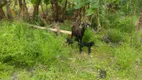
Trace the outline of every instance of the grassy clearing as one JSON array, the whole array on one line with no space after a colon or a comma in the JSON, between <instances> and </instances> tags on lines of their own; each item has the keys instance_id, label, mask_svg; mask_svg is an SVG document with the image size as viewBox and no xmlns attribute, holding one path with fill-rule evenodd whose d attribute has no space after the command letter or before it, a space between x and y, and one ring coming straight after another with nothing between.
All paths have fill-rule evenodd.
<instances>
[{"instance_id":1,"label":"grassy clearing","mask_svg":"<svg viewBox=\"0 0 142 80\"><path fill-rule=\"evenodd\" d=\"M55 34L48 31L39 30L31 28L28 28L23 22L17 23L19 22L10 22L2 21L4 22L0 22L0 79L5 80L13 79L16 80L96 80L100 78L100 72L101 70L105 70L107 74L106 78L102 78L102 80L139 80L141 79L142 67L142 60L141 62L142 56L142 46L140 40L140 35L135 36L134 32L133 35L133 39L131 40L131 35L130 37L129 32L122 32L124 33L119 32L119 34L113 34L118 31L114 28L109 30L112 31L116 31L114 32L106 31L102 33L98 33L94 36L95 40L96 46L93 47L91 55L87 55L87 51L85 47L84 49L85 51L80 55L76 44L72 47L67 45L65 42L66 35L62 35L56 36ZM103 36L105 36L107 32L109 32L109 34L111 38L114 42L116 41L116 43L112 43L107 44L102 40ZM125 41L121 44L117 43L119 41L121 41L121 38ZM132 44L131 43L133 40Z\"/></svg>"}]
</instances>

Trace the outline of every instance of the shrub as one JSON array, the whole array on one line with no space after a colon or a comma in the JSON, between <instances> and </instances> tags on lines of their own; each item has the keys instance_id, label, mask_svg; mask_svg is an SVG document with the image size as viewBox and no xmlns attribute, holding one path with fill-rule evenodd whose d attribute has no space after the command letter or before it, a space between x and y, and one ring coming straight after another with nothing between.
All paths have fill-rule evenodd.
<instances>
[{"instance_id":1,"label":"shrub","mask_svg":"<svg viewBox=\"0 0 142 80\"><path fill-rule=\"evenodd\" d=\"M134 26L135 23L133 19L134 18L124 17L120 17L115 19L111 22L114 23L109 27L112 28L118 29L123 32L131 33L135 31L135 24Z\"/></svg>"},{"instance_id":2,"label":"shrub","mask_svg":"<svg viewBox=\"0 0 142 80\"><path fill-rule=\"evenodd\" d=\"M136 58L137 52L134 50L132 50L134 49L128 46L127 47L125 46L121 46L123 47L116 48L114 53L116 60L116 64L120 71L121 70L130 70L130 68L131 68L135 65L133 65L136 60Z\"/></svg>"},{"instance_id":3,"label":"shrub","mask_svg":"<svg viewBox=\"0 0 142 80\"><path fill-rule=\"evenodd\" d=\"M64 38L60 36L56 37L58 36L55 37L55 35L47 31L33 29L29 28L24 23L20 23L12 22L14 23L6 24L4 22L0 28L0 35L3 35L1 36L0 37L0 58L1 62L11 64L17 66L29 66L29 67L34 65L34 64L38 62L44 64L46 64L50 66L53 63L57 61L57 56L62 57L66 57L69 52L67 49L69 48L63 48L64 46Z\"/></svg>"},{"instance_id":4,"label":"shrub","mask_svg":"<svg viewBox=\"0 0 142 80\"><path fill-rule=\"evenodd\" d=\"M85 42L89 42L94 41L94 35L93 31L89 28L87 28L84 33L83 39L81 39Z\"/></svg>"},{"instance_id":5,"label":"shrub","mask_svg":"<svg viewBox=\"0 0 142 80\"><path fill-rule=\"evenodd\" d=\"M119 12L114 14L109 14L105 13L107 14L103 13L103 15L104 17L101 16L101 19L102 27L106 29L113 28L121 30L119 31L130 33L135 31L135 25L136 17L135 16L129 17L131 16L124 16L120 13Z\"/></svg>"},{"instance_id":6,"label":"shrub","mask_svg":"<svg viewBox=\"0 0 142 80\"><path fill-rule=\"evenodd\" d=\"M135 26L132 18L126 18L128 17L124 18L118 19L118 21L116 21L117 28L124 32L131 33L135 31Z\"/></svg>"},{"instance_id":7,"label":"shrub","mask_svg":"<svg viewBox=\"0 0 142 80\"><path fill-rule=\"evenodd\" d=\"M106 35L111 42L115 43L119 43L119 42L124 40L124 35L123 37L124 34L119 31L121 30L115 29L110 29L108 30Z\"/></svg>"}]
</instances>

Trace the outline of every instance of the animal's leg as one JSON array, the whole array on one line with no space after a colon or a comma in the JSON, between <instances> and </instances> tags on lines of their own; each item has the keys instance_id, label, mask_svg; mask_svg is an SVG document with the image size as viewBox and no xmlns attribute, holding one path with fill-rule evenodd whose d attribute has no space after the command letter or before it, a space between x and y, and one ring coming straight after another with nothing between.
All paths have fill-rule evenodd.
<instances>
[{"instance_id":1,"label":"animal's leg","mask_svg":"<svg viewBox=\"0 0 142 80\"><path fill-rule=\"evenodd\" d=\"M92 42L91 42L87 45L88 47L88 54L92 53L91 52L91 48L94 44L93 40Z\"/></svg>"},{"instance_id":2,"label":"animal's leg","mask_svg":"<svg viewBox=\"0 0 142 80\"><path fill-rule=\"evenodd\" d=\"M82 46L80 46L80 55L82 52Z\"/></svg>"},{"instance_id":3,"label":"animal's leg","mask_svg":"<svg viewBox=\"0 0 142 80\"><path fill-rule=\"evenodd\" d=\"M83 45L81 41L80 40L79 45L80 55L82 52Z\"/></svg>"},{"instance_id":4,"label":"animal's leg","mask_svg":"<svg viewBox=\"0 0 142 80\"><path fill-rule=\"evenodd\" d=\"M92 53L91 52L91 46L88 46L88 54Z\"/></svg>"}]
</instances>

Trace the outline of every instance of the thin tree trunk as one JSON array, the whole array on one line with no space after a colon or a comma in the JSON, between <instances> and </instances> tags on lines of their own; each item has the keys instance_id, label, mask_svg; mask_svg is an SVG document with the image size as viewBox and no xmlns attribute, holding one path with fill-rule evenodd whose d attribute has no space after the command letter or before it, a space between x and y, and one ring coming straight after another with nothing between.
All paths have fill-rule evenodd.
<instances>
[{"instance_id":1,"label":"thin tree trunk","mask_svg":"<svg viewBox=\"0 0 142 80\"><path fill-rule=\"evenodd\" d=\"M23 15L24 19L29 20L30 19L29 16L28 9L26 5L26 1L24 0L23 1L23 10L25 11L23 11L25 15Z\"/></svg>"},{"instance_id":2,"label":"thin tree trunk","mask_svg":"<svg viewBox=\"0 0 142 80\"><path fill-rule=\"evenodd\" d=\"M7 7L7 15L8 19L12 19L12 16L10 6L10 0L7 0L6 9Z\"/></svg>"},{"instance_id":3,"label":"thin tree trunk","mask_svg":"<svg viewBox=\"0 0 142 80\"><path fill-rule=\"evenodd\" d=\"M86 7L84 6L82 9L82 16L85 16Z\"/></svg>"},{"instance_id":4,"label":"thin tree trunk","mask_svg":"<svg viewBox=\"0 0 142 80\"><path fill-rule=\"evenodd\" d=\"M35 4L34 9L33 16L33 20L37 20L37 17L39 13L39 6L41 2L41 0L38 0L37 4Z\"/></svg>"},{"instance_id":5,"label":"thin tree trunk","mask_svg":"<svg viewBox=\"0 0 142 80\"><path fill-rule=\"evenodd\" d=\"M4 19L5 18L6 18L5 14L2 8L1 1L1 0L0 1L0 20Z\"/></svg>"},{"instance_id":6,"label":"thin tree trunk","mask_svg":"<svg viewBox=\"0 0 142 80\"><path fill-rule=\"evenodd\" d=\"M59 0L51 0L52 10L53 8L52 16L55 22L56 22L60 21L60 18L63 18L59 16L63 14L62 13L61 6L59 6L58 1ZM60 12L61 12L61 13L60 14Z\"/></svg>"},{"instance_id":7,"label":"thin tree trunk","mask_svg":"<svg viewBox=\"0 0 142 80\"><path fill-rule=\"evenodd\" d=\"M62 18L64 22L65 16L65 14L67 6L68 0L66 0L65 3L65 5L63 9Z\"/></svg>"},{"instance_id":8,"label":"thin tree trunk","mask_svg":"<svg viewBox=\"0 0 142 80\"><path fill-rule=\"evenodd\" d=\"M19 0L19 8L20 8L19 12L19 16L21 16L23 12L22 13L23 10L22 5L23 7L22 0Z\"/></svg>"},{"instance_id":9,"label":"thin tree trunk","mask_svg":"<svg viewBox=\"0 0 142 80\"><path fill-rule=\"evenodd\" d=\"M22 18L27 19L29 19L28 9L27 8L25 0L19 0L19 5L20 9L19 12L19 16L22 16Z\"/></svg>"},{"instance_id":10,"label":"thin tree trunk","mask_svg":"<svg viewBox=\"0 0 142 80\"><path fill-rule=\"evenodd\" d=\"M42 2L41 4L41 9L43 14L45 14Z\"/></svg>"}]
</instances>

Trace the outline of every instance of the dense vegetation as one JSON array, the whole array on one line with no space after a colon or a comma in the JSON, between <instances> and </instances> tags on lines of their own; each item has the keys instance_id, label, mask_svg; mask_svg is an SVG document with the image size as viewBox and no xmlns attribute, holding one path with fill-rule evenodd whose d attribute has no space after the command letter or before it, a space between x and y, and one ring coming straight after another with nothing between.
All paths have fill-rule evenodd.
<instances>
[{"instance_id":1,"label":"dense vegetation","mask_svg":"<svg viewBox=\"0 0 142 80\"><path fill-rule=\"evenodd\" d=\"M104 80L141 80L142 78L141 73L142 75L142 33L135 25L140 13L140 11L142 8L142 0L101 0L103 1L95 0L0 0L0 79L5 80L95 80L99 79ZM76 20L79 26L82 22L86 22L91 24L90 28L86 31L83 37L83 41L93 40L95 44L92 48L92 51L90 55L87 54L87 47L83 47L83 51L81 55L78 49L78 43L74 41L73 45L68 45L65 38L70 37L66 34L55 33L49 30L44 30L36 29L29 24L35 25L42 26L41 28L57 28L65 30L71 31L71 27L73 22L75 22ZM92 30L94 32L88 32Z\"/></svg>"}]
</instances>

